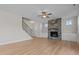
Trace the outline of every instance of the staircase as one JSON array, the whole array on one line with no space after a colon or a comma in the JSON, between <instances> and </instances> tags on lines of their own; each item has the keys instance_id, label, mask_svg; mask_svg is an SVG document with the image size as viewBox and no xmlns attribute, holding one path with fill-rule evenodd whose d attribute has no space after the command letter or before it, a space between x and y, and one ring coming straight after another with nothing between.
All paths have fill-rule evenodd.
<instances>
[{"instance_id":1,"label":"staircase","mask_svg":"<svg viewBox=\"0 0 79 59\"><path fill-rule=\"evenodd\" d=\"M44 23L36 22L27 18L23 17L22 18L22 26L23 30L27 33L33 38L38 37L43 38L47 38L48 36L48 31L45 29L49 29L47 27L46 28ZM33 22L32 23L32 21L33 21Z\"/></svg>"},{"instance_id":2,"label":"staircase","mask_svg":"<svg viewBox=\"0 0 79 59\"><path fill-rule=\"evenodd\" d=\"M26 18L22 17L22 27L25 32L27 32L32 38L34 36L33 33L32 27L31 29L30 26L24 21L30 21Z\"/></svg>"}]
</instances>

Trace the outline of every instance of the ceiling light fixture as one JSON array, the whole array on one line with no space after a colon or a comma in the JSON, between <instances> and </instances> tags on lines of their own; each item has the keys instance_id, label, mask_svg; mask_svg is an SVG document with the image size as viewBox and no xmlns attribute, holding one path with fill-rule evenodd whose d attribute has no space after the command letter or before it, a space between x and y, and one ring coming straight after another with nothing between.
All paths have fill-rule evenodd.
<instances>
[{"instance_id":1,"label":"ceiling light fixture","mask_svg":"<svg viewBox=\"0 0 79 59\"><path fill-rule=\"evenodd\" d=\"M41 16L43 18L49 18L51 14L52 16L52 13L49 13L45 11L42 11L40 15L38 16Z\"/></svg>"}]
</instances>

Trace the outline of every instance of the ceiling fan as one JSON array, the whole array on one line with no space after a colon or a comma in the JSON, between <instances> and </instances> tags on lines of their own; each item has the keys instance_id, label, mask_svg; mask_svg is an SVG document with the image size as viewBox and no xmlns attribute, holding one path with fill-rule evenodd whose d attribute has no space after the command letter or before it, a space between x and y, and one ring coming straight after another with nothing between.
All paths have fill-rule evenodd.
<instances>
[{"instance_id":1,"label":"ceiling fan","mask_svg":"<svg viewBox=\"0 0 79 59\"><path fill-rule=\"evenodd\" d=\"M48 11L43 11L37 16L41 16L43 18L51 18L49 17L53 14L51 13L46 12Z\"/></svg>"}]
</instances>

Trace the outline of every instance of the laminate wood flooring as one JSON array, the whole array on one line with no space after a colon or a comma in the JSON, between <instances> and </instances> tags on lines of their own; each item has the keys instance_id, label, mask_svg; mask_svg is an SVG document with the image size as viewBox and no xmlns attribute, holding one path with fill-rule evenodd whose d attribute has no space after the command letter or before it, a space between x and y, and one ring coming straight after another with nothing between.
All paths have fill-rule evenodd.
<instances>
[{"instance_id":1,"label":"laminate wood flooring","mask_svg":"<svg viewBox=\"0 0 79 59\"><path fill-rule=\"evenodd\" d=\"M35 38L31 40L28 40L20 42L9 44L5 45L1 45L0 48L0 55L79 55L79 43L75 42L68 41L58 40L45 39L43 38L44 39L40 38Z\"/></svg>"}]
</instances>

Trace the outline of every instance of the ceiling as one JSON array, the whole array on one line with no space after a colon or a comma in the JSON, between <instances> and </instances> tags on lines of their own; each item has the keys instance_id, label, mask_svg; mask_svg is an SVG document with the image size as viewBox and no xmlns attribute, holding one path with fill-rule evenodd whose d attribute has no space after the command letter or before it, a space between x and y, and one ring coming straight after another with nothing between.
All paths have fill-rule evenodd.
<instances>
[{"instance_id":1,"label":"ceiling","mask_svg":"<svg viewBox=\"0 0 79 59\"><path fill-rule=\"evenodd\" d=\"M40 13L40 11L45 10L46 10L50 13L52 13L51 19L61 17L66 16L74 12L78 13L79 7L79 5L74 6L71 4L0 4L0 10L6 11L12 13L22 16L26 17L27 18L41 22L45 22L46 19L42 20L42 18L37 15ZM46 22L47 22L47 21L46 20Z\"/></svg>"}]
</instances>

